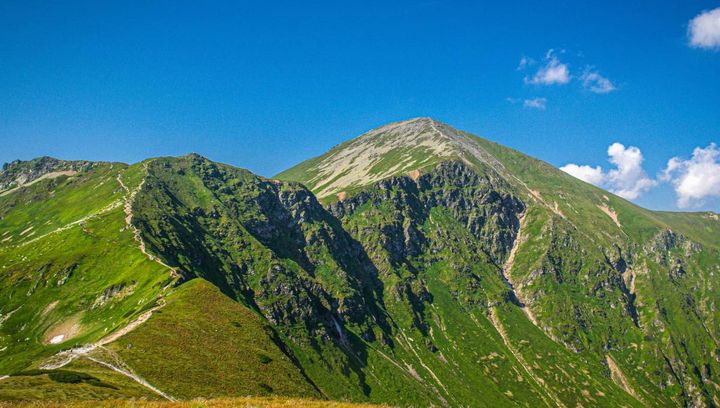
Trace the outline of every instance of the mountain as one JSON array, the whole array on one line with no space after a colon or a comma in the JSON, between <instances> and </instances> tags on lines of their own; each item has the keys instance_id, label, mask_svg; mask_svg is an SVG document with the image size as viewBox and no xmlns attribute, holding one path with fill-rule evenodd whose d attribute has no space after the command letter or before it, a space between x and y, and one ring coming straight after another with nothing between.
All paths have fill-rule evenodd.
<instances>
[{"instance_id":1,"label":"mountain","mask_svg":"<svg viewBox=\"0 0 720 408\"><path fill-rule=\"evenodd\" d=\"M269 179L195 155L155 158L136 164L61 161L47 158L5 165L0 178L0 399L182 399L272 395L415 406L720 406L720 356L716 274L720 272L720 220L717 214L652 212L576 179L541 161L425 117L382 126Z\"/></svg>"}]
</instances>

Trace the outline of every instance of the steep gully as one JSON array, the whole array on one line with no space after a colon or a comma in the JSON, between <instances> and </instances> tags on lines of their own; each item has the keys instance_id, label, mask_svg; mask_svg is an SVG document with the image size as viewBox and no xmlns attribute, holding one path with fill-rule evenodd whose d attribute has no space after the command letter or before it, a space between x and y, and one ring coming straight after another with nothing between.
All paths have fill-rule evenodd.
<instances>
[{"instance_id":1,"label":"steep gully","mask_svg":"<svg viewBox=\"0 0 720 408\"><path fill-rule=\"evenodd\" d=\"M566 407L545 385L545 381L541 378L537 376L521 354L516 349L512 343L498 315L497 308L492 306L489 316L489 319L501 337L505 345L526 373L529 378L535 383L540 391L541 399L549 406ZM506 261L501 270L501 277L510 290L517 303L530 322L542 330L539 326L536 318L533 313L523 300L519 287L512 277L511 273L517 251L523 240L523 235L526 218L526 210L520 216L518 230L510 252ZM546 399L543 390L552 399L552 403Z\"/></svg>"},{"instance_id":2,"label":"steep gully","mask_svg":"<svg viewBox=\"0 0 720 408\"><path fill-rule=\"evenodd\" d=\"M519 226L513 245L506 261L502 268L501 277L512 293L518 304L523 312L534 325L540 328L533 312L527 305L522 296L518 283L514 281L511 272L514 265L514 261L519 247L524 239L522 235L524 231L526 218L526 211L519 216Z\"/></svg>"}]
</instances>

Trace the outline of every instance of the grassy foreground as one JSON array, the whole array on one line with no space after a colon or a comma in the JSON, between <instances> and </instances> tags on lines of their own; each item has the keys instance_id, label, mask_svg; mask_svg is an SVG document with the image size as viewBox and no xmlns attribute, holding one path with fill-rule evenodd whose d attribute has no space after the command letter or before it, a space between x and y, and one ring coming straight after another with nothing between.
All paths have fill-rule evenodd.
<instances>
[{"instance_id":1,"label":"grassy foreground","mask_svg":"<svg viewBox=\"0 0 720 408\"><path fill-rule=\"evenodd\" d=\"M161 401L122 401L118 400L100 401L81 401L57 403L53 402L38 402L18 403L0 402L0 408L10 407L45 408L65 407L78 408L121 408L125 407L160 408L206 408L253 407L273 408L288 407L311 408L327 407L340 408L387 407L386 405L357 404L344 402L325 401L304 399L272 398L240 397L242 398L229 398L173 402Z\"/></svg>"}]
</instances>

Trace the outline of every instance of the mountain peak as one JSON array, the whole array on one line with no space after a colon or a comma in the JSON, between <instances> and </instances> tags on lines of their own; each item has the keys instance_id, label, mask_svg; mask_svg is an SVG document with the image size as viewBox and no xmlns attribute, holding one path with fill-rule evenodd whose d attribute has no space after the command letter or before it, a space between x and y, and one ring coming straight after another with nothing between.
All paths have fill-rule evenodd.
<instances>
[{"instance_id":1,"label":"mountain peak","mask_svg":"<svg viewBox=\"0 0 720 408\"><path fill-rule=\"evenodd\" d=\"M373 183L386 178L428 168L447 160L482 161L497 169L499 162L478 144L479 139L429 117L418 117L385 125L369 131L332 149L324 155L303 163L278 175L279 179L302 181L320 198L326 197Z\"/></svg>"},{"instance_id":2,"label":"mountain peak","mask_svg":"<svg viewBox=\"0 0 720 408\"><path fill-rule=\"evenodd\" d=\"M411 119L395 122L379 127L368 132L357 138L359 139L364 136L379 135L386 135L392 131L396 136L406 137L411 139L406 141L410 144L414 143L412 136L418 136L427 133L434 134L438 136L450 139L454 138L460 133L450 126L429 117L419 117Z\"/></svg>"},{"instance_id":3,"label":"mountain peak","mask_svg":"<svg viewBox=\"0 0 720 408\"><path fill-rule=\"evenodd\" d=\"M411 171L428 167L443 161L459 158L458 138L462 137L460 132L446 125L427 117L421 117L388 124L369 131L356 138L337 146L325 154L311 161L303 163L279 175L280 179L300 179L320 197L327 197L349 189L369 184L394 175L405 174Z\"/></svg>"}]
</instances>

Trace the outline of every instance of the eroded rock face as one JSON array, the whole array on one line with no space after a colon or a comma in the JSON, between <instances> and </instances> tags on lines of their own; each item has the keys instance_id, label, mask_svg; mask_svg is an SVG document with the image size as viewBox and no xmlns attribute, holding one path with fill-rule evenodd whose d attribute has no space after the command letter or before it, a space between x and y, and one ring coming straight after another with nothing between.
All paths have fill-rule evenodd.
<instances>
[{"instance_id":1,"label":"eroded rock face","mask_svg":"<svg viewBox=\"0 0 720 408\"><path fill-rule=\"evenodd\" d=\"M241 170L217 165L193 154L181 160L155 163L149 167L148 188L139 194L136 217L148 243L180 266L188 276L201 276L215 283L227 292L257 308L268 320L282 329L302 326L306 334L328 339L339 335L336 325L351 324L366 338L373 338L373 326L387 326L386 320L378 311L382 302L376 272L363 248L344 231L339 221L323 208L312 193L298 183L279 183L261 178ZM174 174L196 175L212 199L212 203L203 203L174 183ZM164 211L156 222L152 201L168 201L171 211Z\"/></svg>"},{"instance_id":2,"label":"eroded rock face","mask_svg":"<svg viewBox=\"0 0 720 408\"><path fill-rule=\"evenodd\" d=\"M132 294L138 284L135 282L123 282L118 284L112 285L104 290L95 300L90 308L92 309L103 307L112 302L120 300Z\"/></svg>"},{"instance_id":3,"label":"eroded rock face","mask_svg":"<svg viewBox=\"0 0 720 408\"><path fill-rule=\"evenodd\" d=\"M461 162L454 161L442 163L430 171L414 179L408 176L390 178L379 182L371 189L330 205L328 210L339 218L351 217L359 208L367 203L374 206L390 205L396 213L392 222L379 226L382 231L382 246L390 255L394 263L420 254L429 244L419 227L428 219L433 208L441 208L448 211L473 237L483 243L483 248L496 264L501 264L511 248L519 226L519 217L525 209L524 202L507 191L507 187L487 176L480 175Z\"/></svg>"},{"instance_id":4,"label":"eroded rock face","mask_svg":"<svg viewBox=\"0 0 720 408\"><path fill-rule=\"evenodd\" d=\"M93 166L94 162L84 161L68 161L60 160L50 157L43 157L27 161L23 161L17 160L3 165L2 171L0 171L0 191L8 190L20 186L30 183L44 176L54 172L76 172L89 170Z\"/></svg>"},{"instance_id":5,"label":"eroded rock face","mask_svg":"<svg viewBox=\"0 0 720 408\"><path fill-rule=\"evenodd\" d=\"M491 173L481 175L461 161L443 162L423 173L388 178L328 206L329 211L342 221L344 227L362 246L376 267L385 286L385 302L410 313L413 327L428 336L427 310L433 302L433 295L424 276L433 265L441 263L451 271L448 277L452 298L469 307L485 308L512 295L490 292L481 283L487 279L500 283L501 270L518 234L519 218L525 210L525 204L510 192L509 188Z\"/></svg>"},{"instance_id":6,"label":"eroded rock face","mask_svg":"<svg viewBox=\"0 0 720 408\"><path fill-rule=\"evenodd\" d=\"M303 326L310 336L339 337L343 325L351 325L365 339L386 338L393 330L385 311L385 295L404 303L420 331L427 331L422 311L433 299L423 278L404 278L389 285L383 281L402 265L417 274L419 262L431 263L444 251L456 251L455 245L467 247L477 261L494 274L507 255L517 234L520 214L525 210L524 204L496 179L480 175L461 162L446 162L417 177L393 177L379 182L372 188L324 208L312 193L299 184L274 182L217 165L193 154L180 161L154 163L149 169L148 188L139 194L135 216L148 244L180 266L186 276L202 276L258 308L269 321L281 328ZM457 289L453 295L469 303L486 304L468 293L481 292L481 276L462 261L456 261ZM367 230L347 231L343 223L366 204L389 209L387 213ZM178 173L196 176L215 199L212 203L202 203L180 189L171 179ZM466 236L459 238L449 231L444 222L431 238L425 230L434 213L452 218ZM153 197L160 201L168 201L167 209L158 217L152 215L153 207L141 204Z\"/></svg>"},{"instance_id":7,"label":"eroded rock face","mask_svg":"<svg viewBox=\"0 0 720 408\"><path fill-rule=\"evenodd\" d=\"M678 234L670 229L665 229L656 235L645 245L644 250L645 253L654 257L656 262L664 266L667 266L672 263L674 250L678 250L683 257L688 257L702 250L702 246L699 244L690 240L682 234Z\"/></svg>"}]
</instances>

